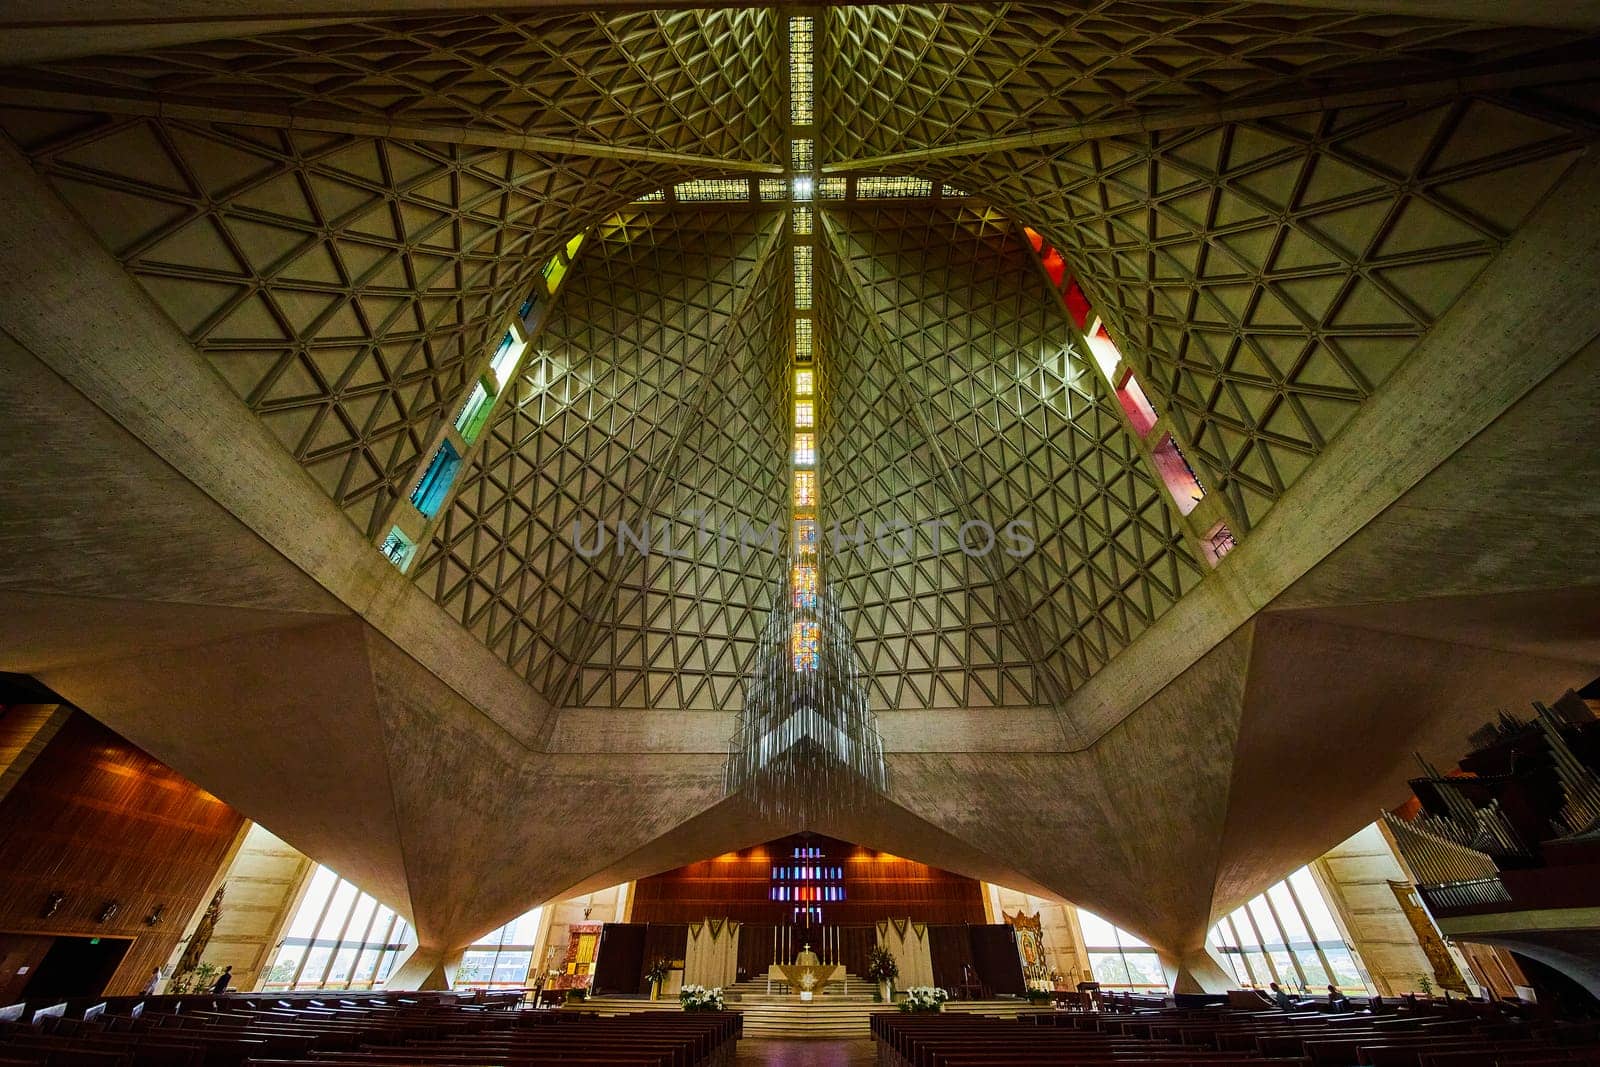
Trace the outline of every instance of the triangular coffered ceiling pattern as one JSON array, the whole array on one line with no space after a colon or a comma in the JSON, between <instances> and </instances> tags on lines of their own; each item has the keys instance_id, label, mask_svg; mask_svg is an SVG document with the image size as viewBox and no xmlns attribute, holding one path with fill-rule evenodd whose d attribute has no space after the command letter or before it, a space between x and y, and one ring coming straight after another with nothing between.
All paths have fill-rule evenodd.
<instances>
[{"instance_id":1,"label":"triangular coffered ceiling pattern","mask_svg":"<svg viewBox=\"0 0 1600 1067\"><path fill-rule=\"evenodd\" d=\"M648 515L651 553L628 551L621 564L608 557L604 566L616 575L615 585L595 606L595 625L581 669L565 692L563 704L664 709L731 710L742 705L742 688L784 571L788 499L788 380L785 372L789 325L790 260L779 250L766 256L689 417L678 425L683 438L659 473Z\"/></svg>"},{"instance_id":2,"label":"triangular coffered ceiling pattern","mask_svg":"<svg viewBox=\"0 0 1600 1067\"><path fill-rule=\"evenodd\" d=\"M882 709L1043 705L1062 701L1201 578L1165 490L1151 479L1100 372L1079 351L1016 226L1036 227L1057 247L1239 536L1258 523L1499 252L1600 126L1588 41L1565 32L1239 2L1090 0L1070 5L877 5L818 9L816 151L821 164L936 149L859 173L916 173L984 197L843 203L819 185L816 279L825 524L915 530L908 556L835 550L828 570ZM373 539L554 250L597 225L414 565L420 587L553 702L626 707L731 708L782 565L771 555L682 525L764 530L786 503L788 277L775 205L626 205L650 190L787 158L786 12L740 10L439 14L365 21L0 71L0 127L361 531ZM571 530L674 520L676 557L584 559ZM1024 520L1036 536L1027 558L969 556L926 524Z\"/></svg>"},{"instance_id":3,"label":"triangular coffered ceiling pattern","mask_svg":"<svg viewBox=\"0 0 1600 1067\"><path fill-rule=\"evenodd\" d=\"M1159 409L1174 417L1207 486L1225 494L1241 532L1258 521L1474 279L1575 158L1589 138L1582 119L1562 118L1562 103L1518 95L1421 105L1379 104L1075 143L1050 155L999 152L940 166L946 180L979 188L1066 249L1073 270Z\"/></svg>"},{"instance_id":4,"label":"triangular coffered ceiling pattern","mask_svg":"<svg viewBox=\"0 0 1600 1067\"><path fill-rule=\"evenodd\" d=\"M589 551L601 526L611 538L622 521L639 530L660 470L670 470L714 375L764 251L771 247L778 216L771 212L640 208L612 217L586 242L547 326L525 358L512 391L485 432L486 443L462 475L459 489L419 561L415 579L435 600L551 700L559 700L572 678L617 559L614 542L590 557L579 551L576 524Z\"/></svg>"},{"instance_id":5,"label":"triangular coffered ceiling pattern","mask_svg":"<svg viewBox=\"0 0 1600 1067\"><path fill-rule=\"evenodd\" d=\"M462 402L468 382L504 320L531 292L540 268L564 240L602 216L619 198L650 188L675 172L666 166L314 132L76 113L10 110L2 115L6 130L115 256L358 527L371 537L394 499L406 493L421 451Z\"/></svg>"},{"instance_id":6,"label":"triangular coffered ceiling pattern","mask_svg":"<svg viewBox=\"0 0 1600 1067\"><path fill-rule=\"evenodd\" d=\"M1571 54L1572 36L1566 32L1249 3L1196 4L1164 0L1094 0L1078 4L884 5L830 8L819 53L821 105L820 151L827 162L1172 111L1315 95L1402 80L1427 80L1534 63L1547 55Z\"/></svg>"},{"instance_id":7,"label":"triangular coffered ceiling pattern","mask_svg":"<svg viewBox=\"0 0 1600 1067\"><path fill-rule=\"evenodd\" d=\"M1024 648L1029 646L1055 699L1084 681L1164 612L1202 575L1187 546L1176 510L1148 473L1101 376L1073 346L1064 312L1045 284L1015 224L990 210L940 204L829 211L826 218L845 262L831 276L874 318L886 365L911 407L909 422L925 437L919 448L959 522L979 522L968 545ZM1013 522L1035 545L1029 552L1005 533ZM998 531L998 546L988 552L986 527ZM917 583L934 579L931 569Z\"/></svg>"},{"instance_id":8,"label":"triangular coffered ceiling pattern","mask_svg":"<svg viewBox=\"0 0 1600 1067\"><path fill-rule=\"evenodd\" d=\"M193 44L134 54L90 57L4 72L4 81L12 87L309 119L574 139L602 144L692 153L706 157L773 162L780 160L778 18L770 10L744 9L603 14L459 14L360 22Z\"/></svg>"},{"instance_id":9,"label":"triangular coffered ceiling pattern","mask_svg":"<svg viewBox=\"0 0 1600 1067\"><path fill-rule=\"evenodd\" d=\"M1049 701L1035 662L1037 644L1025 638L1004 595L978 560L963 553L948 532L936 539L935 522L956 530L966 520L952 502L930 459L927 441L915 423L898 362L886 350L869 317L831 256L821 255L817 264L817 312L822 550L825 576L855 641L872 707L878 710L926 708L1040 705Z\"/></svg>"}]
</instances>

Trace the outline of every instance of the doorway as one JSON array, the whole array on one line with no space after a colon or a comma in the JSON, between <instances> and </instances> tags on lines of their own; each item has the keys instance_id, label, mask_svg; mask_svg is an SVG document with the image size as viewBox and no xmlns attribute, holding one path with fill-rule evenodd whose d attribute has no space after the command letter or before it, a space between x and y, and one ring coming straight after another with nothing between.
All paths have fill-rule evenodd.
<instances>
[{"instance_id":1,"label":"doorway","mask_svg":"<svg viewBox=\"0 0 1600 1067\"><path fill-rule=\"evenodd\" d=\"M131 939L104 937L55 937L21 994L25 1000L56 1000L77 997L93 997L101 995L131 946Z\"/></svg>"}]
</instances>

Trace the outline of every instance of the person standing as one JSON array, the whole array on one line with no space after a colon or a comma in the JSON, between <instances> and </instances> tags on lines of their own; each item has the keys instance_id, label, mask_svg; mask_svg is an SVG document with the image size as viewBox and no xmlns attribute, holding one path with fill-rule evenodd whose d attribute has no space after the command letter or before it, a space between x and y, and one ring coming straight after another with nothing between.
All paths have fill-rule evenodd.
<instances>
[{"instance_id":1,"label":"person standing","mask_svg":"<svg viewBox=\"0 0 1600 1067\"><path fill-rule=\"evenodd\" d=\"M219 976L209 991L213 994L221 994L227 992L231 981L231 965L227 965L224 969L223 973Z\"/></svg>"}]
</instances>

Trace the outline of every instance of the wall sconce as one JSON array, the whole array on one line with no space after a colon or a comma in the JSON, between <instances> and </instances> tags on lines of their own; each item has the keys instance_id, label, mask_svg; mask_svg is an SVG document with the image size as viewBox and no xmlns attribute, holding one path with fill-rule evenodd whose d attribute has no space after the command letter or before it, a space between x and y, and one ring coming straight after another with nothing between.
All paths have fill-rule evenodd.
<instances>
[{"instance_id":1,"label":"wall sconce","mask_svg":"<svg viewBox=\"0 0 1600 1067\"><path fill-rule=\"evenodd\" d=\"M58 891L50 893L41 914L41 918L48 918L54 915L59 909L66 898L65 893Z\"/></svg>"},{"instance_id":2,"label":"wall sconce","mask_svg":"<svg viewBox=\"0 0 1600 1067\"><path fill-rule=\"evenodd\" d=\"M105 901L96 917L96 921L103 923L109 920L116 914L119 909L119 903L115 900Z\"/></svg>"},{"instance_id":3,"label":"wall sconce","mask_svg":"<svg viewBox=\"0 0 1600 1067\"><path fill-rule=\"evenodd\" d=\"M145 917L144 921L147 926L154 927L162 923L165 904L156 907L149 915Z\"/></svg>"}]
</instances>

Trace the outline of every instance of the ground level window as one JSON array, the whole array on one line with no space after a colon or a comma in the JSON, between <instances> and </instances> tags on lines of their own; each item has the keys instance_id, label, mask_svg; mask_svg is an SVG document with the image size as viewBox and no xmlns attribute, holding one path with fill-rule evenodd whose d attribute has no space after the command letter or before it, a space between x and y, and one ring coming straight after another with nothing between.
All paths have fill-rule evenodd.
<instances>
[{"instance_id":1,"label":"ground level window","mask_svg":"<svg viewBox=\"0 0 1600 1067\"><path fill-rule=\"evenodd\" d=\"M1106 988L1133 990L1166 990L1168 981L1156 951L1145 942L1085 909L1078 908L1078 918L1094 979Z\"/></svg>"},{"instance_id":2,"label":"ground level window","mask_svg":"<svg viewBox=\"0 0 1600 1067\"><path fill-rule=\"evenodd\" d=\"M1211 932L1210 943L1231 969L1240 986L1265 988L1274 981L1291 991L1320 996L1330 982L1348 994L1373 991L1352 949L1343 939L1329 905L1308 868L1302 868L1225 917Z\"/></svg>"},{"instance_id":3,"label":"ground level window","mask_svg":"<svg viewBox=\"0 0 1600 1067\"><path fill-rule=\"evenodd\" d=\"M456 988L526 988L536 946L542 909L536 907L513 921L481 938L465 951L456 975Z\"/></svg>"},{"instance_id":4,"label":"ground level window","mask_svg":"<svg viewBox=\"0 0 1600 1067\"><path fill-rule=\"evenodd\" d=\"M274 960L262 980L262 990L315 989L371 989L383 986L410 944L410 927L402 917L329 869L319 866L312 876Z\"/></svg>"}]
</instances>

